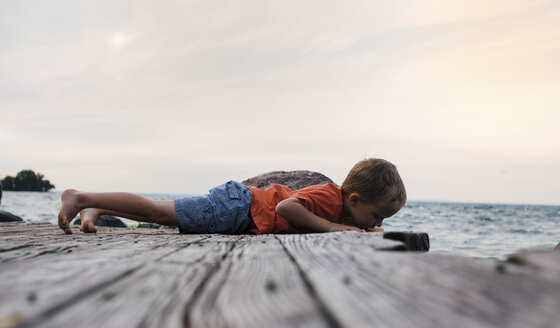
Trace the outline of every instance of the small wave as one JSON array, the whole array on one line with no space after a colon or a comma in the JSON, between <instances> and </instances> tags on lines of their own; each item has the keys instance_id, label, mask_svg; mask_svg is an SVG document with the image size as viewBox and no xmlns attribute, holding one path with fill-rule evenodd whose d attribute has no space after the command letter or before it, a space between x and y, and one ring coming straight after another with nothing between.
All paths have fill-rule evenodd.
<instances>
[{"instance_id":1,"label":"small wave","mask_svg":"<svg viewBox=\"0 0 560 328\"><path fill-rule=\"evenodd\" d=\"M542 234L542 231L538 229L528 229L530 230L524 229L510 229L506 231L509 233L513 233L518 234L516 233L523 234Z\"/></svg>"},{"instance_id":2,"label":"small wave","mask_svg":"<svg viewBox=\"0 0 560 328\"><path fill-rule=\"evenodd\" d=\"M475 205L471 208L476 209L483 209L488 210L486 209L491 209L494 207L491 205L482 204L480 205Z\"/></svg>"}]
</instances>

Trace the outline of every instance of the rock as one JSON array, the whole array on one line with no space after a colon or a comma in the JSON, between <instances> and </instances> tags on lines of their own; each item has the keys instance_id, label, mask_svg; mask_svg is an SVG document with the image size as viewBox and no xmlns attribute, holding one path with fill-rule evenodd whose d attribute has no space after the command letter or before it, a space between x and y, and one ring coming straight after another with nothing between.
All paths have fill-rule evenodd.
<instances>
[{"instance_id":1,"label":"rock","mask_svg":"<svg viewBox=\"0 0 560 328\"><path fill-rule=\"evenodd\" d=\"M119 227L126 228L128 227L123 221L116 217L107 215L101 215L97 220L94 225L96 226L115 227ZM75 225L81 225L81 219L77 219L72 223Z\"/></svg>"},{"instance_id":2,"label":"rock","mask_svg":"<svg viewBox=\"0 0 560 328\"><path fill-rule=\"evenodd\" d=\"M556 250L560 250L560 243L558 243L558 245L553 249Z\"/></svg>"},{"instance_id":3,"label":"rock","mask_svg":"<svg viewBox=\"0 0 560 328\"><path fill-rule=\"evenodd\" d=\"M388 239L400 241L404 243L409 251L425 251L425 252L429 251L430 245L429 239L429 235L426 233L404 232L395 231L393 232L384 232L383 238Z\"/></svg>"},{"instance_id":4,"label":"rock","mask_svg":"<svg viewBox=\"0 0 560 328\"><path fill-rule=\"evenodd\" d=\"M2 194L2 183L0 180L0 204L1 206Z\"/></svg>"},{"instance_id":5,"label":"rock","mask_svg":"<svg viewBox=\"0 0 560 328\"><path fill-rule=\"evenodd\" d=\"M298 170L296 171L275 171L262 174L243 181L241 182L247 186L253 186L261 189L265 189L275 184L280 184L288 187L293 190L298 190L308 186L320 184L334 183L331 179L320 173L303 170Z\"/></svg>"},{"instance_id":6,"label":"rock","mask_svg":"<svg viewBox=\"0 0 560 328\"><path fill-rule=\"evenodd\" d=\"M18 216L15 215L11 213L1 210L0 211L0 222L23 222L24 220Z\"/></svg>"}]
</instances>

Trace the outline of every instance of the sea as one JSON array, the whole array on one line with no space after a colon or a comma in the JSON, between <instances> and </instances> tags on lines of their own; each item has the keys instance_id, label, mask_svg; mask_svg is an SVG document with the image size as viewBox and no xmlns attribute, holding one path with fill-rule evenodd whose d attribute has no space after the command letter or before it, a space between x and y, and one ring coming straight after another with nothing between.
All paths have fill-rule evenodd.
<instances>
[{"instance_id":1,"label":"sea","mask_svg":"<svg viewBox=\"0 0 560 328\"><path fill-rule=\"evenodd\" d=\"M503 261L511 254L522 251L554 248L560 241L560 205L501 204L487 203L469 203L422 201L410 200L399 212L392 217L384 220L383 227L386 231L403 231L426 232L430 238L430 252L447 253ZM57 215L61 204L59 192L16 192L4 191L0 209L19 216L27 222L47 222L57 225ZM155 200L169 200L191 196L186 194L139 194ZM138 225L135 221L123 219L130 226Z\"/></svg>"}]
</instances>

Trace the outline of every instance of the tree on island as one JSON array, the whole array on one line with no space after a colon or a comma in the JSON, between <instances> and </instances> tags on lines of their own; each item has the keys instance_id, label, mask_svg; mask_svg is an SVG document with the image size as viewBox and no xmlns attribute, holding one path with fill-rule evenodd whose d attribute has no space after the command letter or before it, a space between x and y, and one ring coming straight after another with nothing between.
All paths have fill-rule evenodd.
<instances>
[{"instance_id":1,"label":"tree on island","mask_svg":"<svg viewBox=\"0 0 560 328\"><path fill-rule=\"evenodd\" d=\"M36 173L31 170L22 170L14 177L10 176L6 176L2 181L2 188L7 191L48 191L56 187L51 184L49 180L44 180L44 175L40 173Z\"/></svg>"}]
</instances>

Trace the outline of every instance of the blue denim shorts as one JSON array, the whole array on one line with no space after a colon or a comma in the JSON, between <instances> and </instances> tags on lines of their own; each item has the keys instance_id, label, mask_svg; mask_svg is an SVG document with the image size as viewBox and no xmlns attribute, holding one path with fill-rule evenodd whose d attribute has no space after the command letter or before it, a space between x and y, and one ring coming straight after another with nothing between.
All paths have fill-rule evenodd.
<instances>
[{"instance_id":1,"label":"blue denim shorts","mask_svg":"<svg viewBox=\"0 0 560 328\"><path fill-rule=\"evenodd\" d=\"M238 182L233 180L209 190L209 194L201 196L195 196L173 200L179 224L179 229L180 233L211 233L238 234L244 232L249 226L252 220L250 216L251 192L249 188Z\"/></svg>"}]
</instances>

